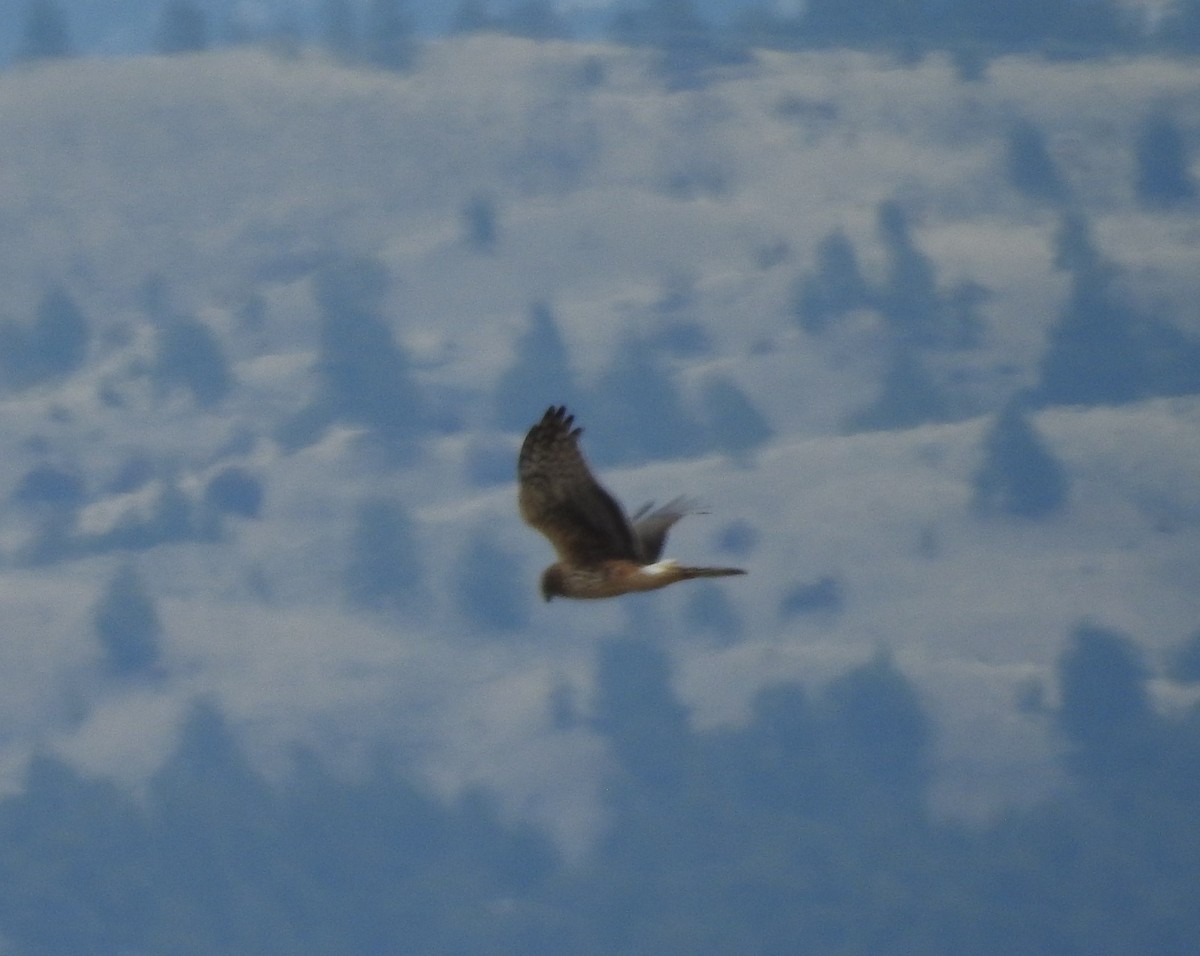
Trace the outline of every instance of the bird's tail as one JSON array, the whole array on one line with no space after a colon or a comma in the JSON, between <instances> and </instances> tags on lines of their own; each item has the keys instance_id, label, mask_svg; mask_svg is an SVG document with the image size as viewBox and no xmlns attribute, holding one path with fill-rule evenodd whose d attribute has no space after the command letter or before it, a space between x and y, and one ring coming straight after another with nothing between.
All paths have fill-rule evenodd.
<instances>
[{"instance_id":1,"label":"bird's tail","mask_svg":"<svg viewBox=\"0 0 1200 956\"><path fill-rule=\"evenodd\" d=\"M721 577L747 574L746 570L738 568L720 567L699 567L679 566L678 571L680 580L708 577Z\"/></svg>"}]
</instances>

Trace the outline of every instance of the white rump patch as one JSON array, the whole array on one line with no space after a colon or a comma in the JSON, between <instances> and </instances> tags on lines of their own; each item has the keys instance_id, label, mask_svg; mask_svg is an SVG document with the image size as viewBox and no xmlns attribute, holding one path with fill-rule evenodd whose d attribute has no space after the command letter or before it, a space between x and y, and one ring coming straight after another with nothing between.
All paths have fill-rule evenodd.
<instances>
[{"instance_id":1,"label":"white rump patch","mask_svg":"<svg viewBox=\"0 0 1200 956\"><path fill-rule=\"evenodd\" d=\"M656 575L663 574L677 567L679 562L674 559L665 559L655 563L643 566L641 570L645 574Z\"/></svg>"}]
</instances>

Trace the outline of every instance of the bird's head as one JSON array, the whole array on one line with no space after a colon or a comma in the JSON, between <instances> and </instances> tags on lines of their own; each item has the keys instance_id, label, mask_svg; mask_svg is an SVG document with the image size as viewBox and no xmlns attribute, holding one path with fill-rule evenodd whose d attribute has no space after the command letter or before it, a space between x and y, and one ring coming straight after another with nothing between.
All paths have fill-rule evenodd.
<instances>
[{"instance_id":1,"label":"bird's head","mask_svg":"<svg viewBox=\"0 0 1200 956\"><path fill-rule=\"evenodd\" d=\"M563 573L561 567L556 564L546 568L541 577L540 589L544 600L548 603L554 596L565 596Z\"/></svg>"}]
</instances>

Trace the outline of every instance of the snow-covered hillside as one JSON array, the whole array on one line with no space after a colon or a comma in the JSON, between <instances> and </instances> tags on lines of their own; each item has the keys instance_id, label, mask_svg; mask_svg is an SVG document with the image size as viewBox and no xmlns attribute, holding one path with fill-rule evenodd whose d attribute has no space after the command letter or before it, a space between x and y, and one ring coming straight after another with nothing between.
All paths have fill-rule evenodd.
<instances>
[{"instance_id":1,"label":"snow-covered hillside","mask_svg":"<svg viewBox=\"0 0 1200 956\"><path fill-rule=\"evenodd\" d=\"M409 75L346 70L317 57L281 59L256 51L38 66L0 76L0 249L10 341L37 325L49 290L63 290L87 320L86 356L0 395L0 620L0 755L13 787L30 752L47 748L136 787L172 747L181 717L198 698L217 702L269 774L301 740L350 769L380 741L400 743L440 789L484 782L577 848L594 832L604 744L584 727L555 724L551 701L565 693L586 713L597 640L627 632L661 639L675 663L678 689L699 725L739 721L758 686L787 677L820 683L885 647L920 688L937 722L940 791L948 812L973 812L1044 788L1055 743L1043 714L1016 701L1046 676L1081 619L1125 631L1155 655L1190 637L1200 622L1200 398L1180 393L1111 405L1032 407L1027 418L1071 482L1065 507L1035 519L975 508L973 484L996 413L1016 391L1037 385L1050 331L1071 297L1071 277L1054 263L1065 208L1024 197L1005 176L1005 135L1018 118L1038 124L1125 302L1187 334L1198 333L1195 206L1147 210L1136 203L1131 142L1145 113L1167 108L1181 125L1200 129L1200 77L1188 66L1154 60L1099 65L997 60L984 83L964 84L937 58L911 68L858 54L764 55L690 90L666 91L636 51L491 37L437 42ZM751 575L596 605L541 604L535 586L550 549L518 520L510 471L522 428L553 402L573 401L610 488L630 506L687 492L712 513L687 518L671 536L672 555L744 563ZM933 384L949 397L943 416L886 432L848 426L879 394L897 341L880 305L855 308L818 331L796 319L796 289L831 232L850 239L871 287L884 288L901 244L878 224L893 200L944 304L969 283L982 289L973 341L920 349ZM397 348L352 369L398 373L413 399L393 423L339 392L332 340L383 318ZM151 663L114 670L95 611L118 571L131 564L162 625ZM508 375L527 352L539 303L565 347L568 366ZM746 446L722 424L714 383L734 389L766 430ZM362 585L382 562L408 581ZM668 436L661 455L638 435Z\"/></svg>"}]
</instances>

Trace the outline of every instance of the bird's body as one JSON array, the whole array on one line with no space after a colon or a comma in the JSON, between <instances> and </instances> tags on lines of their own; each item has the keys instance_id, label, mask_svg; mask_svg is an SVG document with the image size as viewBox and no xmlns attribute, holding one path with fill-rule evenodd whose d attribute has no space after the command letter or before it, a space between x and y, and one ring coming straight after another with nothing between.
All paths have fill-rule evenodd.
<instances>
[{"instance_id":1,"label":"bird's body","mask_svg":"<svg viewBox=\"0 0 1200 956\"><path fill-rule=\"evenodd\" d=\"M630 521L618 502L594 478L578 447L581 429L573 427L574 418L561 406L551 407L526 436L518 459L519 507L524 520L547 537L560 558L543 573L541 588L545 600L558 596L584 599L612 597L631 592L657 589L682 580L745 574L738 568L684 566L673 560L660 559L669 528L691 510L686 500L678 497L659 509L641 508Z\"/></svg>"}]
</instances>

